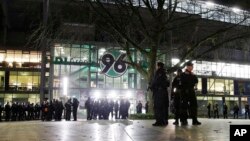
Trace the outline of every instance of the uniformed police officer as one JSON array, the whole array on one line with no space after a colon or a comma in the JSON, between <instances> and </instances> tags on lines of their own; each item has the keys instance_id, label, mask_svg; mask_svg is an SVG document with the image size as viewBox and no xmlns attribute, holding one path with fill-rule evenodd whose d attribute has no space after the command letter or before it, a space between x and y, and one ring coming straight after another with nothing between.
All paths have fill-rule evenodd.
<instances>
[{"instance_id":1,"label":"uniformed police officer","mask_svg":"<svg viewBox=\"0 0 250 141\"><path fill-rule=\"evenodd\" d=\"M177 125L179 124L180 112L180 104L181 96L180 98L181 94L181 77L182 71L183 70L179 69L177 70L177 74L172 83L172 88L171 97L171 101L172 99L174 103L173 106L174 104L174 108L175 122L172 124Z\"/></svg>"},{"instance_id":2,"label":"uniformed police officer","mask_svg":"<svg viewBox=\"0 0 250 141\"><path fill-rule=\"evenodd\" d=\"M199 125L201 124L197 119L197 110L198 106L196 96L194 86L198 83L198 79L194 73L192 72L193 68L193 63L191 62L187 62L186 64L186 68L185 72L181 74L181 85L182 83L181 90L181 114L180 118L183 126L188 124L187 120L188 116L188 108L189 106L190 118L191 116L193 123L191 124L195 125Z\"/></svg>"},{"instance_id":3,"label":"uniformed police officer","mask_svg":"<svg viewBox=\"0 0 250 141\"><path fill-rule=\"evenodd\" d=\"M151 84L150 89L152 90L153 94L154 106L154 110L156 121L153 125L154 126L164 126L168 124L168 109L169 103L167 87L169 87L170 83L168 79L167 80L166 72L164 68L164 64L162 62L158 62L156 68L157 69L155 73L154 78Z\"/></svg>"}]
</instances>

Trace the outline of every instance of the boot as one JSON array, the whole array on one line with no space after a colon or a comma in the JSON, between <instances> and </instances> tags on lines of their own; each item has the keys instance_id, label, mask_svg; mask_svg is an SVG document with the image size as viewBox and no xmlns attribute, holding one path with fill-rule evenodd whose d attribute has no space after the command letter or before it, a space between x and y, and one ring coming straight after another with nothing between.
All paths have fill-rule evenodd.
<instances>
[{"instance_id":1,"label":"boot","mask_svg":"<svg viewBox=\"0 0 250 141\"><path fill-rule=\"evenodd\" d=\"M191 124L196 125L201 125L201 122L198 121L197 118L193 118L193 123Z\"/></svg>"}]
</instances>

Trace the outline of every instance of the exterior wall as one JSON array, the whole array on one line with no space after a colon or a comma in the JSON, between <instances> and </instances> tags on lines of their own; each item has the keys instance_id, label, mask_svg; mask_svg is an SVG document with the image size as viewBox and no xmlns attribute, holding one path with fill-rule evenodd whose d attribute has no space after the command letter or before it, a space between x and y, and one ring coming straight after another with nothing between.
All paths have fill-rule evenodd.
<instances>
[{"instance_id":1,"label":"exterior wall","mask_svg":"<svg viewBox=\"0 0 250 141\"><path fill-rule=\"evenodd\" d=\"M54 54L52 56L53 59L51 67L53 67L53 86L52 88L53 98L63 100L69 97L75 97L80 100L80 104L83 108L85 102L88 97L90 97L97 100L102 99L116 100L125 99L129 99L131 104L131 109L130 113L135 113L135 107L138 101L141 101L142 103L146 103L145 96L145 86L142 88L141 83L143 80L137 72L132 68L128 66L127 70L124 74L119 77L110 77L100 72L102 71L100 66L102 57L106 51L114 50L122 52L122 50L111 46L109 47L105 47L101 45L77 44L55 44L53 50ZM133 59L137 59L138 54L135 51L134 54Z\"/></svg>"},{"instance_id":2,"label":"exterior wall","mask_svg":"<svg viewBox=\"0 0 250 141\"><path fill-rule=\"evenodd\" d=\"M112 78L100 73L100 66L99 68L100 59L105 51L109 49L116 49L113 47L105 47L97 45L57 44L53 49L54 54L52 56L53 62L53 75L46 75L48 76L52 76L52 97L56 99L65 99L65 94L69 97L76 97L80 99L82 106L88 96L98 99L99 98L105 98L117 100L120 99L130 99L132 107L136 105L138 101L142 101L143 105L146 101L146 92L145 92L147 83L144 80L135 70L129 67L122 77ZM197 88L199 110L199 114L206 115L206 106L209 101L212 104L218 103L221 108L224 101L226 102L231 111L236 102L241 108L242 113L244 113L244 104L249 102L250 88L249 86L250 82L248 78L250 75L248 71L248 65L215 62L201 61L195 64L195 73L199 75L199 82ZM0 103L3 104L7 102L29 102L34 103L39 102L40 98L39 92L40 78L40 52L33 51L11 50L1 50L0 55ZM69 61L65 64L56 62L55 57L66 57ZM138 61L145 60L139 53L135 52L134 53L133 59L137 59ZM68 77L67 93L63 92L66 90L64 80ZM158 60L166 61L166 56L162 56ZM218 69L222 73L215 73ZM135 108L131 108L132 114ZM238 69L230 68L231 67L238 67ZM92 65L88 64L90 61Z\"/></svg>"}]
</instances>

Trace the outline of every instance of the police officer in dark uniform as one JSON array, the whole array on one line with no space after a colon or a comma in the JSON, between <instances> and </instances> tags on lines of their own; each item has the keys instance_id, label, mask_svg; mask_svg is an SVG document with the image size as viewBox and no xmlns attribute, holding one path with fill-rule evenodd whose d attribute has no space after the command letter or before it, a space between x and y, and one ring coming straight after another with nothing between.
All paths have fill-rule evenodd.
<instances>
[{"instance_id":1,"label":"police officer in dark uniform","mask_svg":"<svg viewBox=\"0 0 250 141\"><path fill-rule=\"evenodd\" d=\"M10 120L11 108L9 104L9 102L6 103L8 104L6 104L4 109L5 111L5 120L8 121Z\"/></svg>"},{"instance_id":2,"label":"police officer in dark uniform","mask_svg":"<svg viewBox=\"0 0 250 141\"><path fill-rule=\"evenodd\" d=\"M249 109L249 105L250 104L246 103L245 108L245 119L249 118L250 120ZM247 115L248 115L248 116L247 117Z\"/></svg>"},{"instance_id":3,"label":"police officer in dark uniform","mask_svg":"<svg viewBox=\"0 0 250 141\"><path fill-rule=\"evenodd\" d=\"M227 103L224 103L223 108L223 115L224 119L227 119L228 118L228 114L227 116L228 112L227 114L228 108L226 104Z\"/></svg>"},{"instance_id":4,"label":"police officer in dark uniform","mask_svg":"<svg viewBox=\"0 0 250 141\"><path fill-rule=\"evenodd\" d=\"M199 125L201 124L197 119L197 109L198 107L197 100L194 87L198 83L198 79L195 74L194 75L192 71L193 69L193 63L191 62L187 62L186 64L186 68L185 72L181 74L181 85L182 83L181 90L181 115L180 117L182 125L186 125L188 124L187 120L188 116L188 108L189 106L190 113L189 113L191 118L192 118L193 123L191 124L195 125Z\"/></svg>"},{"instance_id":5,"label":"police officer in dark uniform","mask_svg":"<svg viewBox=\"0 0 250 141\"><path fill-rule=\"evenodd\" d=\"M66 121L70 121L71 117L71 105L72 107L71 97L65 104L65 108L66 112L65 119Z\"/></svg>"},{"instance_id":6,"label":"police officer in dark uniform","mask_svg":"<svg viewBox=\"0 0 250 141\"><path fill-rule=\"evenodd\" d=\"M2 120L2 112L4 108L2 106L0 102L0 123Z\"/></svg>"},{"instance_id":7,"label":"police officer in dark uniform","mask_svg":"<svg viewBox=\"0 0 250 141\"><path fill-rule=\"evenodd\" d=\"M179 124L180 112L180 103L181 97L180 99L181 93L181 77L182 71L183 70L179 69L177 70L177 74L172 83L172 87L171 100L175 101L174 102L174 108L175 122L172 124L177 125Z\"/></svg>"},{"instance_id":8,"label":"police officer in dark uniform","mask_svg":"<svg viewBox=\"0 0 250 141\"><path fill-rule=\"evenodd\" d=\"M73 105L72 103L73 109L73 115L74 121L77 121L77 110L79 105L79 101L75 98L73 98Z\"/></svg>"},{"instance_id":9,"label":"police officer in dark uniform","mask_svg":"<svg viewBox=\"0 0 250 141\"><path fill-rule=\"evenodd\" d=\"M208 103L207 107L208 113L208 118L211 118L211 103Z\"/></svg>"},{"instance_id":10,"label":"police officer in dark uniform","mask_svg":"<svg viewBox=\"0 0 250 141\"><path fill-rule=\"evenodd\" d=\"M152 125L155 126L164 126L168 124L168 111L169 103L167 87L169 87L170 83L168 79L167 80L166 72L164 68L164 64L162 62L158 62L156 68L157 66L157 70L156 71L152 82L150 88L152 90L153 94L154 114L155 114L156 122Z\"/></svg>"}]
</instances>

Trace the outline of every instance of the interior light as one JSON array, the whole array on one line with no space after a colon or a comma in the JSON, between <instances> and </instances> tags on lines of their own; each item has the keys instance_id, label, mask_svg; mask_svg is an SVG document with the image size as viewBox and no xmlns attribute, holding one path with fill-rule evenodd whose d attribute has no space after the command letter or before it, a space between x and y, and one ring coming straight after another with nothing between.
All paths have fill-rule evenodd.
<instances>
[{"instance_id":1,"label":"interior light","mask_svg":"<svg viewBox=\"0 0 250 141\"><path fill-rule=\"evenodd\" d=\"M101 96L100 92L99 91L95 91L94 93L94 97L95 99L99 99Z\"/></svg>"},{"instance_id":2,"label":"interior light","mask_svg":"<svg viewBox=\"0 0 250 141\"><path fill-rule=\"evenodd\" d=\"M130 91L129 90L126 94L127 99L128 98L131 98L132 96L132 92Z\"/></svg>"},{"instance_id":3,"label":"interior light","mask_svg":"<svg viewBox=\"0 0 250 141\"><path fill-rule=\"evenodd\" d=\"M68 79L69 78L65 77L63 79L63 87L64 85L63 90L63 95L67 96L65 95L67 95L68 87Z\"/></svg>"},{"instance_id":4,"label":"interior light","mask_svg":"<svg viewBox=\"0 0 250 141\"><path fill-rule=\"evenodd\" d=\"M209 1L206 2L207 7L213 7L215 4L213 2Z\"/></svg>"},{"instance_id":5,"label":"interior light","mask_svg":"<svg viewBox=\"0 0 250 141\"><path fill-rule=\"evenodd\" d=\"M108 98L110 98L114 99L116 96L116 95L115 91L111 91L108 95Z\"/></svg>"},{"instance_id":6,"label":"interior light","mask_svg":"<svg viewBox=\"0 0 250 141\"><path fill-rule=\"evenodd\" d=\"M238 13L242 10L241 9L234 7L232 9L233 12Z\"/></svg>"}]
</instances>

